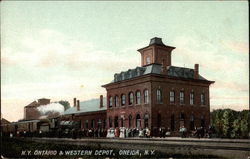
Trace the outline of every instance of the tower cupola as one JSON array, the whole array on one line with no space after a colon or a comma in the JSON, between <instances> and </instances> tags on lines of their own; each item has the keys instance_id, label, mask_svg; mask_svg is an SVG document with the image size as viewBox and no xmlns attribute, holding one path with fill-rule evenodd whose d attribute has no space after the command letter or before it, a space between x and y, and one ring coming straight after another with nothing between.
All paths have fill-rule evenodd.
<instances>
[{"instance_id":1,"label":"tower cupola","mask_svg":"<svg viewBox=\"0 0 250 159\"><path fill-rule=\"evenodd\" d=\"M141 54L141 66L143 66L155 63L158 64L162 64L163 60L165 62L167 66L170 66L171 64L171 53L174 48L175 50L175 47L165 45L162 41L162 39L157 37L155 37L151 39L149 45L145 47L138 50Z\"/></svg>"}]
</instances>

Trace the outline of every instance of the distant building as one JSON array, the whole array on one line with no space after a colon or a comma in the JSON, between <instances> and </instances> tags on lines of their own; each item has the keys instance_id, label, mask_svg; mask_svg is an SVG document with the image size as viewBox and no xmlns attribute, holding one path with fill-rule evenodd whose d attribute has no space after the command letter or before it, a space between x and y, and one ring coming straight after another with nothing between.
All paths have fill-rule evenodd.
<instances>
[{"instance_id":1,"label":"distant building","mask_svg":"<svg viewBox=\"0 0 250 159\"><path fill-rule=\"evenodd\" d=\"M38 112L37 107L42 106L40 105L45 105L50 104L50 99L42 98L40 99L39 99L36 101L31 102L31 103L24 107L24 120L38 119L41 115L39 111Z\"/></svg>"},{"instance_id":2,"label":"distant building","mask_svg":"<svg viewBox=\"0 0 250 159\"><path fill-rule=\"evenodd\" d=\"M105 128L106 126L106 108L107 110L106 103L106 98L103 99L103 96L100 96L100 99L94 99L81 102L75 98L74 99L74 103L73 107L70 108L65 111L63 116L62 119L63 120L72 120L79 121L81 125L81 128L87 128L85 129L96 128Z\"/></svg>"}]
</instances>

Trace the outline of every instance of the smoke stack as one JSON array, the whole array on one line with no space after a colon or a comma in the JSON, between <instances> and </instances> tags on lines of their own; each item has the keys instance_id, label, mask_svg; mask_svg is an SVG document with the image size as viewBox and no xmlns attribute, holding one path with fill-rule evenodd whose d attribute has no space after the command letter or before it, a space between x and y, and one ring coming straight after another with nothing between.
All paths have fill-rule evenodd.
<instances>
[{"instance_id":1,"label":"smoke stack","mask_svg":"<svg viewBox=\"0 0 250 159\"><path fill-rule=\"evenodd\" d=\"M100 95L100 108L104 107L103 106L103 95Z\"/></svg>"},{"instance_id":2,"label":"smoke stack","mask_svg":"<svg viewBox=\"0 0 250 159\"><path fill-rule=\"evenodd\" d=\"M161 74L166 74L167 70L167 67L165 59L163 59L162 62L161 70Z\"/></svg>"},{"instance_id":3,"label":"smoke stack","mask_svg":"<svg viewBox=\"0 0 250 159\"><path fill-rule=\"evenodd\" d=\"M195 64L194 69L194 79L198 79L199 77L199 64Z\"/></svg>"},{"instance_id":4,"label":"smoke stack","mask_svg":"<svg viewBox=\"0 0 250 159\"><path fill-rule=\"evenodd\" d=\"M74 103L74 107L76 107L76 100L78 99L75 98L73 99Z\"/></svg>"},{"instance_id":5,"label":"smoke stack","mask_svg":"<svg viewBox=\"0 0 250 159\"><path fill-rule=\"evenodd\" d=\"M77 100L77 111L81 110L80 109L80 102L81 101Z\"/></svg>"}]
</instances>

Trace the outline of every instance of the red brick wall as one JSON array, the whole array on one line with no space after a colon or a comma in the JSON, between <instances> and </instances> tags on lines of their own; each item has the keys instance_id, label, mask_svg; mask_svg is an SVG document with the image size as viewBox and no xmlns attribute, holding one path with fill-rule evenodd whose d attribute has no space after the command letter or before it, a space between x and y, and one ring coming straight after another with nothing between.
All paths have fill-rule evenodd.
<instances>
[{"instance_id":1,"label":"red brick wall","mask_svg":"<svg viewBox=\"0 0 250 159\"><path fill-rule=\"evenodd\" d=\"M106 86L107 90L107 102L109 105L109 97L112 96L113 98L113 107L107 109L107 120L111 117L113 121L113 127L115 115L119 117L119 127L120 125L120 118L122 114L125 118L124 123L124 127L128 127L128 116L132 114L133 120L133 127L135 127L135 119L137 114L140 114L142 120L146 112L149 114L149 128L157 127L157 119L158 113L161 114L161 126L166 128L170 127L170 123L171 115L175 113L175 129L178 130L180 125L180 113L184 113L185 117L185 121L184 123L186 128L189 129L189 120L192 114L194 117L194 125L199 128L201 116L204 116L206 126L207 128L210 122L209 115L210 108L209 103L209 85L208 83L193 81L187 81L175 79L171 79L158 75L151 75L137 78L132 80L128 80L121 82L119 82ZM121 94L126 94L126 102L125 106L114 107L115 99L116 94L120 98ZM149 104L145 105L143 101L143 90L149 89ZM141 104L136 106L135 102L135 93L137 90L141 90ZM156 101L156 90L161 88L162 94L162 102L160 105ZM169 98L169 93L172 88L175 92L175 103L170 105ZM128 95L131 90L134 94L134 102L132 105L128 105ZM184 104L180 106L179 94L181 90L184 91ZM194 93L194 105L189 105L189 94L193 91ZM205 101L206 105L201 106L200 101L200 96L201 92L205 94ZM143 128L143 124L144 126L143 120L140 121ZM109 126L109 122L107 121L108 126Z\"/></svg>"},{"instance_id":2,"label":"red brick wall","mask_svg":"<svg viewBox=\"0 0 250 159\"><path fill-rule=\"evenodd\" d=\"M61 120L69 120L80 121L81 125L81 129L86 129L86 120L88 120L88 126L89 130L91 127L92 129L91 124L92 119L94 122L94 127L92 128L96 128L98 127L98 123L99 119L103 122L102 123L101 127L104 128L104 126L106 127L107 123L106 125L106 120L107 116L106 115L106 111L104 110L105 111L91 112L82 113L80 114L66 115L61 118Z\"/></svg>"},{"instance_id":3,"label":"red brick wall","mask_svg":"<svg viewBox=\"0 0 250 159\"><path fill-rule=\"evenodd\" d=\"M150 57L151 61L151 63L155 63L162 64L162 60L165 60L167 66L170 66L171 64L171 53L173 49L172 47L166 47L157 45L154 45L147 47L141 50L139 50L141 54L141 66L147 65L146 60L147 57Z\"/></svg>"}]
</instances>

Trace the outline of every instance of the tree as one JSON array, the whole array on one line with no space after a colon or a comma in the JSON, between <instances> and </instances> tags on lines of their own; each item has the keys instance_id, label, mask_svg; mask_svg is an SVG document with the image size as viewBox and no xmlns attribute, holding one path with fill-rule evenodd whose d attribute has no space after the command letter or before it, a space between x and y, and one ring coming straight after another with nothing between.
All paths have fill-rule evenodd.
<instances>
[{"instance_id":1,"label":"tree","mask_svg":"<svg viewBox=\"0 0 250 159\"><path fill-rule=\"evenodd\" d=\"M66 109L70 108L70 103L67 101L62 100L57 103L59 103L64 106L64 110L68 110Z\"/></svg>"},{"instance_id":2,"label":"tree","mask_svg":"<svg viewBox=\"0 0 250 159\"><path fill-rule=\"evenodd\" d=\"M211 112L211 125L215 128L215 132L218 137L237 138L246 138L248 137L249 129L249 114L250 116L249 110L237 111L236 111L229 109L218 109Z\"/></svg>"},{"instance_id":3,"label":"tree","mask_svg":"<svg viewBox=\"0 0 250 159\"><path fill-rule=\"evenodd\" d=\"M223 124L223 133L224 137L231 137L231 133L233 129L232 125L235 117L234 116L233 110L229 109L226 109L223 114L223 120L222 118Z\"/></svg>"}]
</instances>

